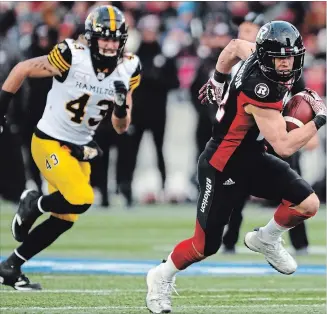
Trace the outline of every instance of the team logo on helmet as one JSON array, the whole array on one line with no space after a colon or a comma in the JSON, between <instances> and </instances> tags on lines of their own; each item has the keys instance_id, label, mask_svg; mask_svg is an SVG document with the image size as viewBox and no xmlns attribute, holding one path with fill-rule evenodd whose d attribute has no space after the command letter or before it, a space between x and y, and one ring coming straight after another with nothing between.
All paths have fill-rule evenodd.
<instances>
[{"instance_id":1,"label":"team logo on helmet","mask_svg":"<svg viewBox=\"0 0 327 314\"><path fill-rule=\"evenodd\" d=\"M268 96L269 92L269 87L264 83L260 83L255 86L255 90L254 90L256 95L260 98L264 98Z\"/></svg>"}]
</instances>

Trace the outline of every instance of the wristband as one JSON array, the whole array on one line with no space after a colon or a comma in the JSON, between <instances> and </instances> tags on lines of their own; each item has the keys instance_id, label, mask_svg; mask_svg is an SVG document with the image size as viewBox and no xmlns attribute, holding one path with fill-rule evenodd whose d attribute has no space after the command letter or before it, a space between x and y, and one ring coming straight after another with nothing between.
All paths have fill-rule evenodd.
<instances>
[{"instance_id":1,"label":"wristband","mask_svg":"<svg viewBox=\"0 0 327 314\"><path fill-rule=\"evenodd\" d=\"M326 116L322 115L317 115L312 121L314 122L317 129L317 130L324 125L325 125L326 121Z\"/></svg>"},{"instance_id":2,"label":"wristband","mask_svg":"<svg viewBox=\"0 0 327 314\"><path fill-rule=\"evenodd\" d=\"M5 115L8 109L9 105L11 101L14 96L14 94L13 93L2 90L0 92L0 116L1 116Z\"/></svg>"},{"instance_id":3,"label":"wristband","mask_svg":"<svg viewBox=\"0 0 327 314\"><path fill-rule=\"evenodd\" d=\"M228 74L225 74L220 72L215 69L214 75L213 77L216 82L220 83L224 83L226 80L228 76Z\"/></svg>"},{"instance_id":4,"label":"wristband","mask_svg":"<svg viewBox=\"0 0 327 314\"><path fill-rule=\"evenodd\" d=\"M125 118L127 114L127 110L128 106L126 105L121 106L115 105L114 108L114 113L116 117L120 119Z\"/></svg>"}]
</instances>

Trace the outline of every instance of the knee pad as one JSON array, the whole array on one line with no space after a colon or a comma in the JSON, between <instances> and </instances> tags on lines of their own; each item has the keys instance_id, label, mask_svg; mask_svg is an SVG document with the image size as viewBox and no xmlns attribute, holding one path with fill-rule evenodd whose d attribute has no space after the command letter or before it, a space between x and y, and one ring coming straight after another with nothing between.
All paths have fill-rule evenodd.
<instances>
[{"instance_id":1,"label":"knee pad","mask_svg":"<svg viewBox=\"0 0 327 314\"><path fill-rule=\"evenodd\" d=\"M88 210L91 206L91 204L84 204L82 205L72 205L71 204L72 208L73 211L71 211L75 214L82 214Z\"/></svg>"},{"instance_id":2,"label":"knee pad","mask_svg":"<svg viewBox=\"0 0 327 314\"><path fill-rule=\"evenodd\" d=\"M58 218L59 219L67 221L74 222L78 219L78 215L81 214L83 214L85 212L90 208L91 204L75 205L71 204L67 202L62 213L57 213L51 212L51 215Z\"/></svg>"},{"instance_id":3,"label":"knee pad","mask_svg":"<svg viewBox=\"0 0 327 314\"><path fill-rule=\"evenodd\" d=\"M68 218L67 215L80 214L85 212L91 205L91 203L85 203L83 198L78 204L71 203L72 198L68 199L58 191L49 195L43 196L41 200L41 206L45 211L55 213L54 217L68 221L74 221L78 218L74 216ZM72 195L74 194L69 194Z\"/></svg>"},{"instance_id":4,"label":"knee pad","mask_svg":"<svg viewBox=\"0 0 327 314\"><path fill-rule=\"evenodd\" d=\"M291 207L291 203L287 201L283 200L282 202L277 209L274 215L275 220L279 225L287 228L291 228L297 225L305 220L310 218L315 215L316 211L315 213L306 214L298 211L295 208Z\"/></svg>"}]
</instances>

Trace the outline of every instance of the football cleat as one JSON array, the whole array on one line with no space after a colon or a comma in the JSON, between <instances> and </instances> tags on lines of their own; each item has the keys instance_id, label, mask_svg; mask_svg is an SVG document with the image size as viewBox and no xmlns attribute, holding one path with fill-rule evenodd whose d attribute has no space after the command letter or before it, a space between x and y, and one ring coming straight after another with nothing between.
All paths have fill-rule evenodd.
<instances>
[{"instance_id":1,"label":"football cleat","mask_svg":"<svg viewBox=\"0 0 327 314\"><path fill-rule=\"evenodd\" d=\"M171 281L163 279L160 268L157 266L151 269L150 269L148 273L146 278L147 286L148 290L146 298L146 305L149 311L154 314L171 313L172 309L171 303L171 299L172 291L178 292L175 289L175 283L176 277L175 279L175 275Z\"/></svg>"},{"instance_id":2,"label":"football cleat","mask_svg":"<svg viewBox=\"0 0 327 314\"><path fill-rule=\"evenodd\" d=\"M39 192L31 190L25 190L22 194L20 199L19 206L17 212L14 217L12 223L12 233L14 238L19 242L23 242L28 234L30 229L38 217L42 214L35 205L38 199L41 195Z\"/></svg>"},{"instance_id":3,"label":"football cleat","mask_svg":"<svg viewBox=\"0 0 327 314\"><path fill-rule=\"evenodd\" d=\"M27 277L21 272L20 268L15 268L9 265L4 261L5 262L0 263L0 284L10 286L16 290L21 291L27 291L40 290L42 289L39 283L31 283Z\"/></svg>"},{"instance_id":4,"label":"football cleat","mask_svg":"<svg viewBox=\"0 0 327 314\"><path fill-rule=\"evenodd\" d=\"M244 244L252 251L262 253L265 257L268 263L275 269L282 274L289 275L295 272L297 268L297 264L293 257L292 257L282 245L282 237L276 242L270 243L263 241L260 237L260 229L256 229L252 232L248 232L245 236L244 240Z\"/></svg>"}]
</instances>

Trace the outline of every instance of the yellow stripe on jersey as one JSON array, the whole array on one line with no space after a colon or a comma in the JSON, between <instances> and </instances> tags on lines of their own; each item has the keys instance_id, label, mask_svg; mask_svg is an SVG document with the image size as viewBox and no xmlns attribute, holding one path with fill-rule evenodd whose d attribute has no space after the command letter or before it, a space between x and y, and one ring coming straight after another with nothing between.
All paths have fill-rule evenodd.
<instances>
[{"instance_id":1,"label":"yellow stripe on jersey","mask_svg":"<svg viewBox=\"0 0 327 314\"><path fill-rule=\"evenodd\" d=\"M110 22L110 31L115 31L116 29L116 25L115 14L114 10L112 6L108 6L108 10Z\"/></svg>"},{"instance_id":2,"label":"yellow stripe on jersey","mask_svg":"<svg viewBox=\"0 0 327 314\"><path fill-rule=\"evenodd\" d=\"M130 81L136 81L140 79L140 74L139 74L136 76L131 78Z\"/></svg>"},{"instance_id":3,"label":"yellow stripe on jersey","mask_svg":"<svg viewBox=\"0 0 327 314\"><path fill-rule=\"evenodd\" d=\"M52 52L50 54L55 60L59 66L62 71L65 72L68 68L63 65L56 54L55 50L52 50Z\"/></svg>"},{"instance_id":4,"label":"yellow stripe on jersey","mask_svg":"<svg viewBox=\"0 0 327 314\"><path fill-rule=\"evenodd\" d=\"M57 61L54 55L54 53L52 50L48 56L48 59L51 65L55 67L61 71L62 72L66 71L64 70L66 69L63 69Z\"/></svg>"},{"instance_id":5,"label":"yellow stripe on jersey","mask_svg":"<svg viewBox=\"0 0 327 314\"><path fill-rule=\"evenodd\" d=\"M58 50L58 45L56 45L51 51L48 55L48 60L52 66L56 67L58 69L62 72L64 72L68 71L71 66L64 58L60 52L59 48Z\"/></svg>"},{"instance_id":6,"label":"yellow stripe on jersey","mask_svg":"<svg viewBox=\"0 0 327 314\"><path fill-rule=\"evenodd\" d=\"M49 62L53 67L57 68L57 67L52 60L50 56L50 53L47 57Z\"/></svg>"},{"instance_id":7,"label":"yellow stripe on jersey","mask_svg":"<svg viewBox=\"0 0 327 314\"><path fill-rule=\"evenodd\" d=\"M69 68L69 66L67 66L63 63L61 59L64 59L61 57L60 59L60 53L56 50L54 48L53 53L53 54L56 60L59 64L64 70L65 71L67 71Z\"/></svg>"},{"instance_id":8,"label":"yellow stripe on jersey","mask_svg":"<svg viewBox=\"0 0 327 314\"><path fill-rule=\"evenodd\" d=\"M96 27L96 19L93 15L92 17L93 21L93 29L97 28Z\"/></svg>"},{"instance_id":9,"label":"yellow stripe on jersey","mask_svg":"<svg viewBox=\"0 0 327 314\"><path fill-rule=\"evenodd\" d=\"M140 74L138 75L137 76L130 79L130 83L129 84L130 90L132 90L132 91L137 88L140 84L141 79L141 75Z\"/></svg>"},{"instance_id":10,"label":"yellow stripe on jersey","mask_svg":"<svg viewBox=\"0 0 327 314\"><path fill-rule=\"evenodd\" d=\"M69 68L71 65L68 63L66 61L61 54L58 48L58 45L56 45L55 48L56 53L58 54L59 58L64 65Z\"/></svg>"}]
</instances>

